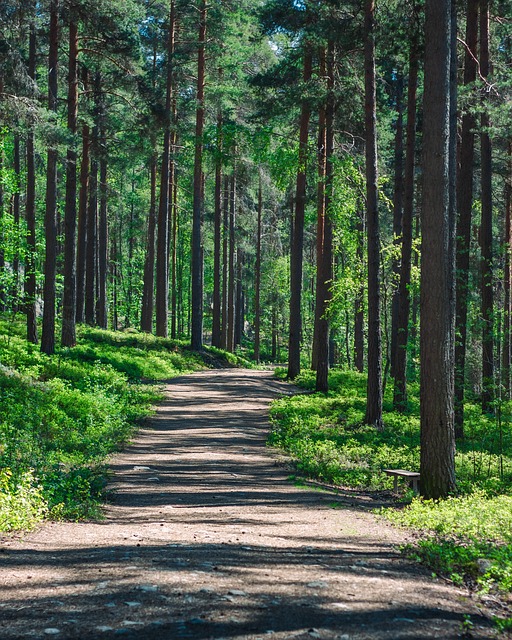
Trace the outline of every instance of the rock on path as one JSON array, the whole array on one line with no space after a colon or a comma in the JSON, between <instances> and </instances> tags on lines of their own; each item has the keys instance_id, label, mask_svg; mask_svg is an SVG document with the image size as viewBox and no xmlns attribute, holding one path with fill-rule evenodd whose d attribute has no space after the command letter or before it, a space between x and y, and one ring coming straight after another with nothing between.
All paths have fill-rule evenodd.
<instances>
[{"instance_id":1,"label":"rock on path","mask_svg":"<svg viewBox=\"0 0 512 640\"><path fill-rule=\"evenodd\" d=\"M104 522L48 524L24 538L4 540L0 548L0 639L43 638L217 639L357 639L494 638L493 631L465 591L431 578L429 573L400 556L397 546L405 535L375 518L356 494L341 496L293 486L265 445L268 403L288 387L271 379L271 373L240 370L203 371L171 382L166 390L166 398L153 419L125 452L113 458L112 498ZM470 625L472 635L463 635Z\"/></svg>"}]
</instances>

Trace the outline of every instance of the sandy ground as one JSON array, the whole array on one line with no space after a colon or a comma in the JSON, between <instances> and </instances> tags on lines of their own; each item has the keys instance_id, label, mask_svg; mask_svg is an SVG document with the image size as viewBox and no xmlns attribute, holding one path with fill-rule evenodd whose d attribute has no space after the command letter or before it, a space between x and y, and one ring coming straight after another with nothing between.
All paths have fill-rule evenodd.
<instances>
[{"instance_id":1,"label":"sandy ground","mask_svg":"<svg viewBox=\"0 0 512 640\"><path fill-rule=\"evenodd\" d=\"M266 444L268 402L290 388L272 379L272 373L230 369L204 372L174 380L166 387L166 399L129 448L112 459L111 499L102 522L48 524L28 535L3 540L0 547L0 639L43 638L222 639L356 639L495 638L492 627L467 592L430 576L428 571L401 557L398 547L407 535L372 515L371 510L376 504L371 496L322 492L295 486Z\"/></svg>"}]
</instances>

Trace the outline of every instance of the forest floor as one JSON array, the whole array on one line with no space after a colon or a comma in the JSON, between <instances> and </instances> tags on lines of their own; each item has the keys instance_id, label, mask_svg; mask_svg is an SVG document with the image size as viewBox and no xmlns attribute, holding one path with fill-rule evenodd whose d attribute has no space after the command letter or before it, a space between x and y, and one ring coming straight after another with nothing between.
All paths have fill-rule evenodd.
<instances>
[{"instance_id":1,"label":"forest floor","mask_svg":"<svg viewBox=\"0 0 512 640\"><path fill-rule=\"evenodd\" d=\"M45 638L216 639L354 639L495 638L493 626L467 591L430 575L429 571L406 559L397 548L408 536L371 513L382 504L383 494L321 491L294 485L276 453L266 447L269 402L292 388L273 379L271 372L228 369L196 373L168 383L164 402L126 450L111 459L110 497L103 522L49 523L29 534L4 537L0 544L0 639Z\"/></svg>"}]
</instances>

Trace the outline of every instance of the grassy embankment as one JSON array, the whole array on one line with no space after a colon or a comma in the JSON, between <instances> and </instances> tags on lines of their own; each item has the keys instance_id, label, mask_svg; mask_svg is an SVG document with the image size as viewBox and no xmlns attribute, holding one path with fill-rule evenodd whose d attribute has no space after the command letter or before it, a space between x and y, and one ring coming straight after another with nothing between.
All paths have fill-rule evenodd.
<instances>
[{"instance_id":1,"label":"grassy embankment","mask_svg":"<svg viewBox=\"0 0 512 640\"><path fill-rule=\"evenodd\" d=\"M101 516L100 506L105 485L105 460L110 453L119 449L129 440L137 426L151 412L151 408L160 398L158 386L146 383L161 381L204 367L204 363L199 355L187 349L185 343L133 332L112 332L86 328L80 328L78 344L74 349L59 349L55 356L49 357L40 353L38 346L26 342L22 323L0 320L0 531L28 529L43 519L79 519ZM211 349L206 358L230 358L233 364L238 363L236 357Z\"/></svg>"},{"instance_id":2,"label":"grassy embankment","mask_svg":"<svg viewBox=\"0 0 512 640\"><path fill-rule=\"evenodd\" d=\"M439 502L421 500L404 491L406 506L384 510L383 515L397 523L424 532L420 541L408 551L429 564L435 571L449 576L458 583L469 579L482 590L498 588L507 592L512 592L512 407L508 403L500 407L500 423L494 418L483 415L476 404L468 404L465 417L466 439L458 444L456 462L459 495ZM385 429L380 433L362 424L365 410L366 377L355 372L333 371L330 376L331 391L327 395L311 393L281 399L273 404L271 415L273 426L268 443L289 452L303 475L341 486L379 490L392 488L392 479L381 472L385 468L402 468L419 471L419 411L418 388L411 388L410 409L406 416L392 411L391 388L387 388L384 406ZM312 372L304 372L296 382L308 390L315 389Z\"/></svg>"}]
</instances>

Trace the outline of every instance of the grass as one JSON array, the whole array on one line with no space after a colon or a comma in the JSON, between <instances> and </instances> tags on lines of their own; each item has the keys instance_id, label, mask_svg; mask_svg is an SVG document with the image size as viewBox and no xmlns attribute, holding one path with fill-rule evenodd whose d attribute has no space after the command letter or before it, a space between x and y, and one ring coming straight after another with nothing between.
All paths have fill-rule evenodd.
<instances>
[{"instance_id":1,"label":"grass","mask_svg":"<svg viewBox=\"0 0 512 640\"><path fill-rule=\"evenodd\" d=\"M383 510L381 514L395 523L421 532L421 538L407 552L429 565L434 571L451 577L455 583L468 582L483 591L498 589L507 593L512 593L512 408L508 403L500 407L501 422L482 414L477 404L467 404L465 416L466 438L457 446L456 467L459 494L444 501L429 501L414 497L405 488L401 507ZM391 388L387 389L384 401L384 429L381 433L363 424L366 396L366 377L358 372L335 370L330 373L330 391L328 395L314 393L314 374L306 370L296 381L307 393L281 399L273 403L271 411L272 427L268 442L290 454L300 472L307 477L338 485L364 489L390 490L394 481L383 473L384 468L393 467L419 471L420 456L419 389L412 384L410 390L410 406L407 414L399 414L392 410ZM285 371L277 371L279 377L284 377Z\"/></svg>"},{"instance_id":2,"label":"grass","mask_svg":"<svg viewBox=\"0 0 512 640\"><path fill-rule=\"evenodd\" d=\"M105 484L106 459L108 455L124 446L160 397L158 387L147 383L169 379L204 367L206 362L232 360L234 364L243 364L241 359L218 352L205 354L204 358L188 349L183 342L159 338L135 332L114 332L82 327L79 331L77 346L71 349L59 349L55 355L50 357L40 353L38 346L27 343L23 336L24 328L21 322L0 319L0 531L28 529L44 518L65 519L100 518L100 506Z\"/></svg>"}]
</instances>

